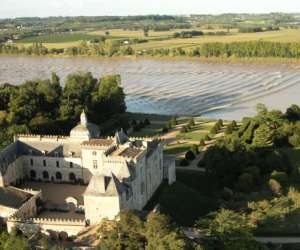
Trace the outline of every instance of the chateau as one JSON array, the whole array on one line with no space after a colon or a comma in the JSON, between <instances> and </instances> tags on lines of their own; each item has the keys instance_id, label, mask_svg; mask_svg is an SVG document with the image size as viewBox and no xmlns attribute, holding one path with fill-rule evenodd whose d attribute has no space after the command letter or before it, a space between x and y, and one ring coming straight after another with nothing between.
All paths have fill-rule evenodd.
<instances>
[{"instance_id":1,"label":"chateau","mask_svg":"<svg viewBox=\"0 0 300 250\"><path fill-rule=\"evenodd\" d=\"M0 154L0 216L7 225L9 233L14 227L21 230L40 230L45 233L64 232L70 235L76 235L87 226L100 223L103 218L114 220L121 210L128 209L142 210L157 189L165 179L171 185L175 180L175 159L163 155L163 144L160 139L148 138L130 138L122 130L117 132L114 137L100 138L99 128L88 120L83 110L80 119L80 123L70 131L70 136L16 135L13 143L4 149Z\"/></svg>"}]
</instances>

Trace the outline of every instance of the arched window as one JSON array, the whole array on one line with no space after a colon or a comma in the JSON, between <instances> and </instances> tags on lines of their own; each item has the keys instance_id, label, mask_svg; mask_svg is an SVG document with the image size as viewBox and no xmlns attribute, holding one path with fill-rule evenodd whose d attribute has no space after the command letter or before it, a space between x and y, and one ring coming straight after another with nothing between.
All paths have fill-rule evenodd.
<instances>
[{"instance_id":1,"label":"arched window","mask_svg":"<svg viewBox=\"0 0 300 250\"><path fill-rule=\"evenodd\" d=\"M75 174L71 172L69 175L69 180L71 181L75 181L76 179L76 178Z\"/></svg>"},{"instance_id":2,"label":"arched window","mask_svg":"<svg viewBox=\"0 0 300 250\"><path fill-rule=\"evenodd\" d=\"M43 178L48 180L49 178L49 173L47 171L43 171Z\"/></svg>"},{"instance_id":3,"label":"arched window","mask_svg":"<svg viewBox=\"0 0 300 250\"><path fill-rule=\"evenodd\" d=\"M60 172L56 172L56 178L57 180L61 180L62 178L62 174Z\"/></svg>"},{"instance_id":4,"label":"arched window","mask_svg":"<svg viewBox=\"0 0 300 250\"><path fill-rule=\"evenodd\" d=\"M31 170L30 173L30 177L31 179L35 179L36 177L36 172L33 170Z\"/></svg>"}]
</instances>

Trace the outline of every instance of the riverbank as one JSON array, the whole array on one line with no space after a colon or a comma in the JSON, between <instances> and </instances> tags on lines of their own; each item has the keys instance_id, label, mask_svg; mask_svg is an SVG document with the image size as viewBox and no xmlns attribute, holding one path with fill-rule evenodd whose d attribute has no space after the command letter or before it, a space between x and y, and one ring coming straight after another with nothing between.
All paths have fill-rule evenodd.
<instances>
[{"instance_id":1,"label":"riverbank","mask_svg":"<svg viewBox=\"0 0 300 250\"><path fill-rule=\"evenodd\" d=\"M226 63L233 64L279 64L300 65L300 58L290 58L268 57L249 57L245 58L239 57L202 57L180 56L155 56L143 55L121 56L116 56L108 57L104 56L86 55L73 55L57 54L37 55L15 54L0 54L0 57L10 56L11 57L18 57L41 58L86 58L99 60L110 61L117 61L128 60L135 61L144 60L169 61L186 61L206 63L211 63L222 64Z\"/></svg>"}]
</instances>

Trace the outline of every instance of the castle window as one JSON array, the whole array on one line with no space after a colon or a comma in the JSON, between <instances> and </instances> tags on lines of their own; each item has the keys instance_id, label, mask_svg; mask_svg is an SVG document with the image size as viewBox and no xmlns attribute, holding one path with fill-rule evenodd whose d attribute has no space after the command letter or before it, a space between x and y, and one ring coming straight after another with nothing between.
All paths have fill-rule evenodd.
<instances>
[{"instance_id":1,"label":"castle window","mask_svg":"<svg viewBox=\"0 0 300 250\"><path fill-rule=\"evenodd\" d=\"M56 161L56 167L59 168L60 166L59 161Z\"/></svg>"},{"instance_id":2,"label":"castle window","mask_svg":"<svg viewBox=\"0 0 300 250\"><path fill-rule=\"evenodd\" d=\"M33 163L33 159L30 159L30 165L33 166L34 162Z\"/></svg>"},{"instance_id":3,"label":"castle window","mask_svg":"<svg viewBox=\"0 0 300 250\"><path fill-rule=\"evenodd\" d=\"M95 152L94 150L92 153L93 156L96 156L97 154L96 150Z\"/></svg>"},{"instance_id":4,"label":"castle window","mask_svg":"<svg viewBox=\"0 0 300 250\"><path fill-rule=\"evenodd\" d=\"M56 178L57 180L61 180L62 178L62 174L60 172L56 172Z\"/></svg>"},{"instance_id":5,"label":"castle window","mask_svg":"<svg viewBox=\"0 0 300 250\"><path fill-rule=\"evenodd\" d=\"M47 163L46 165L46 160L44 158L43 162L43 166L46 167Z\"/></svg>"},{"instance_id":6,"label":"castle window","mask_svg":"<svg viewBox=\"0 0 300 250\"><path fill-rule=\"evenodd\" d=\"M33 170L31 170L30 173L30 177L31 179L35 179L36 177L36 172Z\"/></svg>"},{"instance_id":7,"label":"castle window","mask_svg":"<svg viewBox=\"0 0 300 250\"><path fill-rule=\"evenodd\" d=\"M49 179L49 173L47 171L43 171L43 178L47 180Z\"/></svg>"},{"instance_id":8,"label":"castle window","mask_svg":"<svg viewBox=\"0 0 300 250\"><path fill-rule=\"evenodd\" d=\"M97 160L93 160L93 168L96 169L98 168L98 165Z\"/></svg>"},{"instance_id":9,"label":"castle window","mask_svg":"<svg viewBox=\"0 0 300 250\"><path fill-rule=\"evenodd\" d=\"M71 168L73 168L73 162L69 162L70 169Z\"/></svg>"}]
</instances>

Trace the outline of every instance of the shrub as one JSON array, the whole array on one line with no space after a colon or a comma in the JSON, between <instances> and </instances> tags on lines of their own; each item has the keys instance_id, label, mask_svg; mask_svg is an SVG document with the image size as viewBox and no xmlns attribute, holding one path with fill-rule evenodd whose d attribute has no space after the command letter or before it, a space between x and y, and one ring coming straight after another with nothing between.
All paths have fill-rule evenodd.
<instances>
[{"instance_id":1,"label":"shrub","mask_svg":"<svg viewBox=\"0 0 300 250\"><path fill-rule=\"evenodd\" d=\"M182 160L181 158L179 165L182 166L188 166L189 165L189 161L187 159L183 158Z\"/></svg>"},{"instance_id":2,"label":"shrub","mask_svg":"<svg viewBox=\"0 0 300 250\"><path fill-rule=\"evenodd\" d=\"M269 183L269 187L270 189L273 193L274 194L278 195L282 192L281 191L282 188L280 183L274 179L270 179L268 185Z\"/></svg>"},{"instance_id":3,"label":"shrub","mask_svg":"<svg viewBox=\"0 0 300 250\"><path fill-rule=\"evenodd\" d=\"M231 124L227 126L224 132L226 135L232 134L233 130Z\"/></svg>"},{"instance_id":4,"label":"shrub","mask_svg":"<svg viewBox=\"0 0 300 250\"><path fill-rule=\"evenodd\" d=\"M207 141L211 140L211 139L208 134L206 134L203 139L205 140L203 141Z\"/></svg>"},{"instance_id":5,"label":"shrub","mask_svg":"<svg viewBox=\"0 0 300 250\"><path fill-rule=\"evenodd\" d=\"M195 125L194 118L192 118L190 119L188 124L191 126L194 126Z\"/></svg>"},{"instance_id":6,"label":"shrub","mask_svg":"<svg viewBox=\"0 0 300 250\"><path fill-rule=\"evenodd\" d=\"M237 124L235 120L234 119L231 123L231 125L233 129L237 127Z\"/></svg>"},{"instance_id":7,"label":"shrub","mask_svg":"<svg viewBox=\"0 0 300 250\"><path fill-rule=\"evenodd\" d=\"M216 126L213 126L210 131L211 134L217 134L218 131L217 130Z\"/></svg>"},{"instance_id":8,"label":"shrub","mask_svg":"<svg viewBox=\"0 0 300 250\"><path fill-rule=\"evenodd\" d=\"M172 117L170 121L172 126L175 127L177 125L177 121L176 117Z\"/></svg>"},{"instance_id":9,"label":"shrub","mask_svg":"<svg viewBox=\"0 0 300 250\"><path fill-rule=\"evenodd\" d=\"M204 139L201 139L199 145L201 146L205 146L205 142Z\"/></svg>"},{"instance_id":10,"label":"shrub","mask_svg":"<svg viewBox=\"0 0 300 250\"><path fill-rule=\"evenodd\" d=\"M191 151L195 154L199 154L199 150L198 146L194 144L193 146L192 144Z\"/></svg>"},{"instance_id":11,"label":"shrub","mask_svg":"<svg viewBox=\"0 0 300 250\"><path fill-rule=\"evenodd\" d=\"M185 155L185 159L189 161L191 161L195 159L195 154L192 152L194 151L188 150Z\"/></svg>"},{"instance_id":12,"label":"shrub","mask_svg":"<svg viewBox=\"0 0 300 250\"><path fill-rule=\"evenodd\" d=\"M185 126L183 126L180 130L181 133L184 133L188 132L188 128Z\"/></svg>"},{"instance_id":13,"label":"shrub","mask_svg":"<svg viewBox=\"0 0 300 250\"><path fill-rule=\"evenodd\" d=\"M223 120L221 119L219 119L217 123L219 126L220 127L224 126L223 125Z\"/></svg>"}]
</instances>

